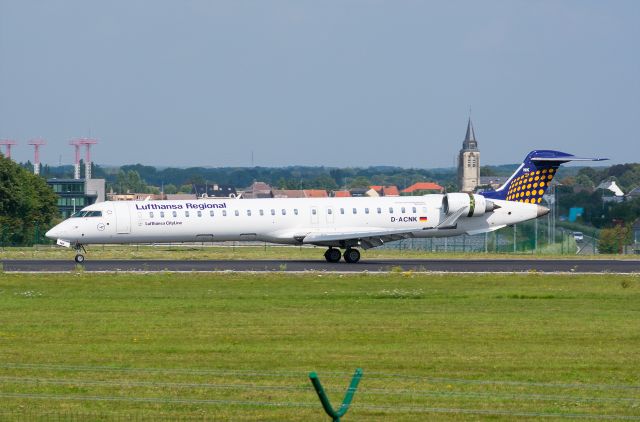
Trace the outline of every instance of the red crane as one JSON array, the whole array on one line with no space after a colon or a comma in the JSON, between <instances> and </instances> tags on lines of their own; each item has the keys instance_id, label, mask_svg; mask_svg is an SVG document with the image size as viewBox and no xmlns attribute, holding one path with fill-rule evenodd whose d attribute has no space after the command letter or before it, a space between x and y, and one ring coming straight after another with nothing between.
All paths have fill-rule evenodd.
<instances>
[{"instance_id":1,"label":"red crane","mask_svg":"<svg viewBox=\"0 0 640 422\"><path fill-rule=\"evenodd\" d=\"M40 172L40 157L39 153L40 149L41 146L46 144L46 141L42 139L38 138L37 139L33 139L27 143L34 146L34 174L39 176Z\"/></svg>"},{"instance_id":2,"label":"red crane","mask_svg":"<svg viewBox=\"0 0 640 422\"><path fill-rule=\"evenodd\" d=\"M18 144L17 143L17 142L13 140L7 139L2 139L4 140L0 140L0 145L5 145L5 152L6 150L5 156L6 158L11 159L11 147Z\"/></svg>"},{"instance_id":3,"label":"red crane","mask_svg":"<svg viewBox=\"0 0 640 422\"><path fill-rule=\"evenodd\" d=\"M74 176L75 180L80 178L80 148L83 144L86 148L85 165L85 179L87 180L91 179L91 158L90 151L91 145L97 144L99 142L95 139L89 138L78 138L70 141L70 145L75 146L75 153Z\"/></svg>"}]
</instances>

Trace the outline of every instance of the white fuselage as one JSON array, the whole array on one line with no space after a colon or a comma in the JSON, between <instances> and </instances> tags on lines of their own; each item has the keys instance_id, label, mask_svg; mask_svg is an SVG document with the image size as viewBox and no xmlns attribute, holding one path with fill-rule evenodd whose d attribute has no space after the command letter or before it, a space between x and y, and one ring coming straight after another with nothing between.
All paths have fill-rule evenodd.
<instances>
[{"instance_id":1,"label":"white fuselage","mask_svg":"<svg viewBox=\"0 0 640 422\"><path fill-rule=\"evenodd\" d=\"M454 227L437 228L447 218L442 209L443 195L435 194L413 197L268 199L206 199L171 201L110 201L94 204L83 209L84 215L69 218L49 231L46 236L75 244L108 244L254 240L288 244L308 243L329 246L345 246L338 241L312 241L312 234L323 236L352 233L356 241L360 233L410 231L412 237L435 237L482 233L541 216L539 205L498 200L493 201L498 207L494 211L471 217L464 215L458 219ZM352 239L350 245L357 245Z\"/></svg>"}]
</instances>

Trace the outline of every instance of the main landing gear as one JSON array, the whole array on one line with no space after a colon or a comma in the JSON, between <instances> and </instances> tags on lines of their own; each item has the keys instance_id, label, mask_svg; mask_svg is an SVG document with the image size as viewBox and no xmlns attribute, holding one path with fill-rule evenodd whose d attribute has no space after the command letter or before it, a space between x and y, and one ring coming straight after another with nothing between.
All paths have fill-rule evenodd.
<instances>
[{"instance_id":1,"label":"main landing gear","mask_svg":"<svg viewBox=\"0 0 640 422\"><path fill-rule=\"evenodd\" d=\"M340 261L341 255L347 263L357 263L360 259L361 256L359 250L352 248L347 248L342 255L340 250L335 248L329 248L324 255L327 262L336 263Z\"/></svg>"},{"instance_id":2,"label":"main landing gear","mask_svg":"<svg viewBox=\"0 0 640 422\"><path fill-rule=\"evenodd\" d=\"M81 251L85 253L86 253L86 250L83 245L79 244L75 245L76 254L74 259L76 263L81 264L85 261L85 258Z\"/></svg>"}]
</instances>

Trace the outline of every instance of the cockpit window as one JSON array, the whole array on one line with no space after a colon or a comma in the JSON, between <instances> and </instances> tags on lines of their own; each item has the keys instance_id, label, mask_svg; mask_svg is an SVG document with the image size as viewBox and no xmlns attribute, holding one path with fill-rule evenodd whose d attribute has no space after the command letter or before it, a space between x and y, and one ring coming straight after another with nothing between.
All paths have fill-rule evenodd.
<instances>
[{"instance_id":1,"label":"cockpit window","mask_svg":"<svg viewBox=\"0 0 640 422\"><path fill-rule=\"evenodd\" d=\"M70 218L87 217L101 217L103 212L99 211L79 211L70 216L72 217Z\"/></svg>"}]
</instances>

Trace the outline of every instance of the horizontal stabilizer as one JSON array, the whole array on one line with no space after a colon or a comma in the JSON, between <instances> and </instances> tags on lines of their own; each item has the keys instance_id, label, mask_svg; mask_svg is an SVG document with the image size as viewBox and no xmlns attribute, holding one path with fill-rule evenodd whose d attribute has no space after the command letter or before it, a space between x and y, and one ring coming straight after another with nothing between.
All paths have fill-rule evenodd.
<instances>
[{"instance_id":1,"label":"horizontal stabilizer","mask_svg":"<svg viewBox=\"0 0 640 422\"><path fill-rule=\"evenodd\" d=\"M554 157L535 157L530 160L536 162L559 162L561 163L573 161L605 161L609 158L598 158L578 157L572 156L564 158Z\"/></svg>"}]
</instances>

